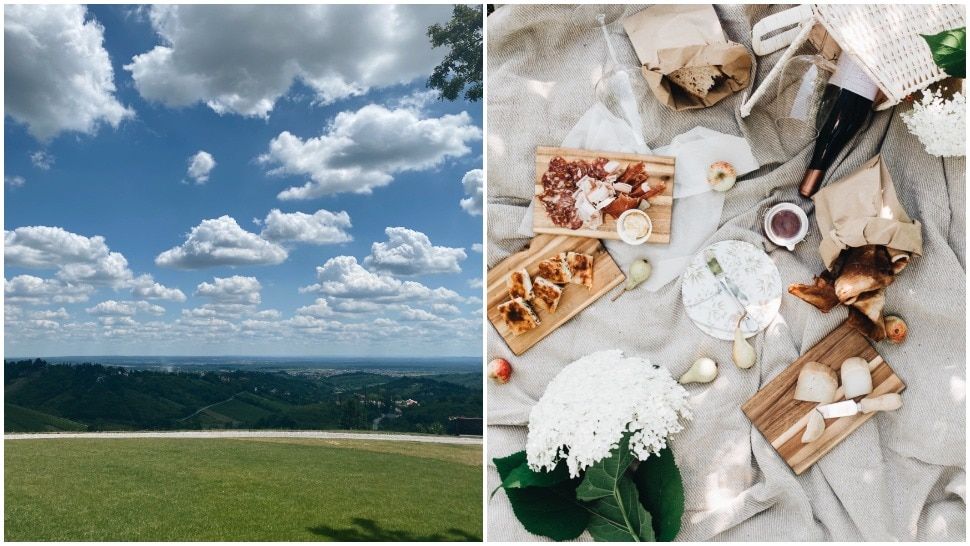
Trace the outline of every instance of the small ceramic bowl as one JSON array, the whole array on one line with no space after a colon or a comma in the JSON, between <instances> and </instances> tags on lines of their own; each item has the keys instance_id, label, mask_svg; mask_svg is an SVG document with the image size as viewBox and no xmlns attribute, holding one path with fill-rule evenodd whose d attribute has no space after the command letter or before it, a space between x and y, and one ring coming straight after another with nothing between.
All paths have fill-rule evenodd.
<instances>
[{"instance_id":1,"label":"small ceramic bowl","mask_svg":"<svg viewBox=\"0 0 970 546\"><path fill-rule=\"evenodd\" d=\"M806 237L809 225L809 220L802 208L792 203L786 202L782 202L771 207L764 215L763 228L766 235L772 242L789 250L793 251L796 244L800 242ZM779 213L785 211L789 211L794 214L799 220L800 226L797 232L791 237L786 237L777 233L772 229L771 224L772 219Z\"/></svg>"},{"instance_id":2,"label":"small ceramic bowl","mask_svg":"<svg viewBox=\"0 0 970 546\"><path fill-rule=\"evenodd\" d=\"M616 228L621 240L630 245L639 245L644 243L649 239L652 234L653 228L652 221L647 213L639 209L629 209L621 214L617 220L616 224ZM642 216L646 221L647 230L644 236L637 238L632 234L628 233L623 227L627 218L635 215Z\"/></svg>"}]
</instances>

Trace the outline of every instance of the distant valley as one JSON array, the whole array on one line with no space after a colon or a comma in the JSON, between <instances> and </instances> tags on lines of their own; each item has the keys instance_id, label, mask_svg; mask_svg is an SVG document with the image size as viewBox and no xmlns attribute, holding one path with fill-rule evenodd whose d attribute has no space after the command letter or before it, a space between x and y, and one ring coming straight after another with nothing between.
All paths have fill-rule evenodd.
<instances>
[{"instance_id":1,"label":"distant valley","mask_svg":"<svg viewBox=\"0 0 970 546\"><path fill-rule=\"evenodd\" d=\"M314 360L166 357L113 357L111 362L69 364L37 359L5 362L5 432L239 429L378 430L440 434L481 434L482 400L482 378L477 359L443 359L431 361L384 361L377 359Z\"/></svg>"}]
</instances>

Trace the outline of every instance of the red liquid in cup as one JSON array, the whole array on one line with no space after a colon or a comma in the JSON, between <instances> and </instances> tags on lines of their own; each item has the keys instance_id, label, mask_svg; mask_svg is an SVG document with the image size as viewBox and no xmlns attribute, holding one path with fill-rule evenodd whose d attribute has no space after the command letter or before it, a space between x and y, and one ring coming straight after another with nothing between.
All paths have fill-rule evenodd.
<instances>
[{"instance_id":1,"label":"red liquid in cup","mask_svg":"<svg viewBox=\"0 0 970 546\"><path fill-rule=\"evenodd\" d=\"M799 232L802 226L799 216L792 211L788 210L782 210L775 213L770 220L770 227L773 233L778 237L784 239L790 239L795 237Z\"/></svg>"}]
</instances>

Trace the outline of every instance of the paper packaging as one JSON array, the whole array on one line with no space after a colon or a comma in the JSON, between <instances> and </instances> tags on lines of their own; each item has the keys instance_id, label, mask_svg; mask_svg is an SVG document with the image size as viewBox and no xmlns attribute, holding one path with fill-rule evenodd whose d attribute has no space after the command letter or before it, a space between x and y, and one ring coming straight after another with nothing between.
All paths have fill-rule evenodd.
<instances>
[{"instance_id":1,"label":"paper packaging","mask_svg":"<svg viewBox=\"0 0 970 546\"><path fill-rule=\"evenodd\" d=\"M877 155L852 174L819 190L813 198L816 206L815 217L822 239L818 249L826 269L831 269L842 250L871 244L887 246L895 259L898 254L922 254L921 223L910 219L898 200L892 179L880 156Z\"/></svg>"},{"instance_id":2,"label":"paper packaging","mask_svg":"<svg viewBox=\"0 0 970 546\"><path fill-rule=\"evenodd\" d=\"M624 18L622 22L642 66L641 71L650 88L660 102L677 111L708 107L749 86L753 57L743 45L727 41L712 5L656 5ZM684 66L718 66L727 77L721 81L703 98L688 93L670 82L666 75Z\"/></svg>"}]
</instances>

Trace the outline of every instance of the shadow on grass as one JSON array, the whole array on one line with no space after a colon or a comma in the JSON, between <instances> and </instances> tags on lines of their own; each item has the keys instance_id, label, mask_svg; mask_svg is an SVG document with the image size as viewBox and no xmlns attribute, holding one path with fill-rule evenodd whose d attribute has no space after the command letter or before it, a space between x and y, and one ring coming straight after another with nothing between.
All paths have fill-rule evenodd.
<instances>
[{"instance_id":1,"label":"shadow on grass","mask_svg":"<svg viewBox=\"0 0 970 546\"><path fill-rule=\"evenodd\" d=\"M352 527L340 529L324 525L307 528L310 532L337 541L368 541L391 542L436 541L470 541L481 542L483 537L455 528L449 529L443 533L427 534L422 534L404 530L388 529L383 528L374 520L363 518L352 518Z\"/></svg>"}]
</instances>

